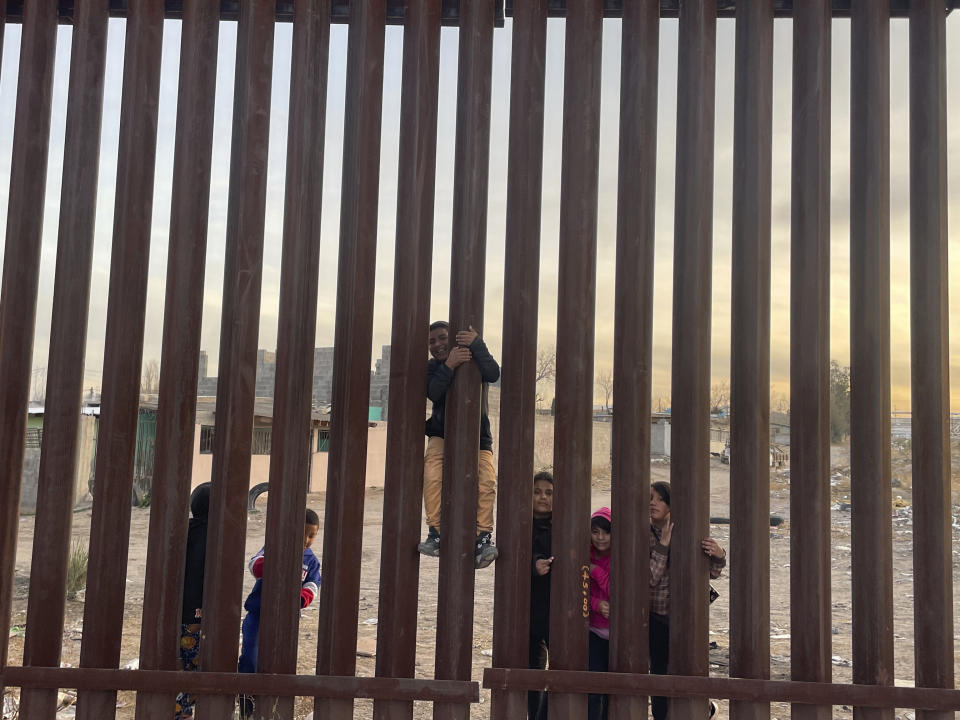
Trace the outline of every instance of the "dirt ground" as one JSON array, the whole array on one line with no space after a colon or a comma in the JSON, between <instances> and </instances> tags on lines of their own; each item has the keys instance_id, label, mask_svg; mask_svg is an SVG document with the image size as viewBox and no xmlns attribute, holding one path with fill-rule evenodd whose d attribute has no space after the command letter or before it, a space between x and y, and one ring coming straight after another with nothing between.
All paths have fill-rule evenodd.
<instances>
[{"instance_id":1,"label":"dirt ground","mask_svg":"<svg viewBox=\"0 0 960 720\"><path fill-rule=\"evenodd\" d=\"M892 519L894 544L894 588L896 683L913 684L913 594L909 457L895 451ZM849 502L848 456L844 447L835 448L833 479L833 626L834 682L851 682L850 512L843 504ZM789 475L783 471L773 473L771 488L771 512L783 516L785 523L771 529L771 678L789 679L790 630L789 615ZM374 675L376 643L380 544L383 508L383 489L370 488L365 505L363 564L359 606L357 675ZM121 664L135 668L137 662L149 517L149 509L133 508ZM418 631L418 676L429 677L433 674L438 561L423 557L420 570L420 617ZM20 522L10 653L11 665L21 664L34 519L24 516ZM480 681L484 667L489 665L492 645L493 568L477 572L474 635L474 679ZM728 663L729 597L729 568L715 585L721 596L711 607L712 674L726 676ZM62 663L77 666L82 634L83 592L67 603ZM609 426L596 430L593 506L609 504L610 494L608 448L602 438L609 435ZM316 652L317 602L305 614L301 623L299 673L313 673ZM729 467L714 459L711 468L711 516L729 516ZM953 501L953 563L955 618L960 618L960 484L955 477ZM266 512L249 515L246 554L251 555L264 543ZM89 533L91 510L83 509L74 514L73 536L85 540ZM117 718L133 718L135 699L132 693L120 693ZM669 479L669 460L664 458L652 462L653 479ZM489 691L481 690L481 702L472 710L472 718L488 718ZM729 525L717 524L710 531L723 545L729 547ZM307 503L324 518L324 495L311 495ZM358 700L354 717L371 717L371 702ZM297 718L306 718L311 707L310 700L297 700ZM790 717L789 705L773 704L773 718ZM433 717L428 703L417 703L415 718ZM852 718L852 708L835 707L834 718ZM719 718L728 717L727 702L719 702ZM313 549L322 558L322 531ZM912 711L897 710L898 717L912 720ZM58 718L72 718L73 707L59 713ZM954 468L960 471L960 459L955 451ZM538 427L538 457L547 450L541 447ZM245 593L252 585L252 577L246 577ZM960 633L960 620L955 619L955 633ZM960 678L960 653L955 670Z\"/></svg>"}]
</instances>

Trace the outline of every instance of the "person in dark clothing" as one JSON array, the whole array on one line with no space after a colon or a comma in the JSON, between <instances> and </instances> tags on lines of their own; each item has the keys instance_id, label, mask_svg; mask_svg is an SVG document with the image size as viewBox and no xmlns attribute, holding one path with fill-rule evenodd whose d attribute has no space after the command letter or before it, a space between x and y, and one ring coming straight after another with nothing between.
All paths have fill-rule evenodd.
<instances>
[{"instance_id":1,"label":"person in dark clothing","mask_svg":"<svg viewBox=\"0 0 960 720\"><path fill-rule=\"evenodd\" d=\"M500 376L500 367L473 326L456 332L455 345L451 346L448 322L440 321L430 324L429 351L432 356L428 363L427 394L432 403L432 413L425 425L425 434L429 437L424 459L423 493L428 530L427 538L418 545L419 553L435 557L439 556L443 467L443 451L445 396L458 367L473 360L479 370L483 385L478 463L477 536L475 546L475 568L488 567L499 554L492 541L493 517L496 492L496 474L493 463L492 438L487 410L487 391L489 383L496 382Z\"/></svg>"},{"instance_id":2,"label":"person in dark clothing","mask_svg":"<svg viewBox=\"0 0 960 720\"><path fill-rule=\"evenodd\" d=\"M210 483L208 482L197 486L191 494L190 503L191 517L188 530L183 591L181 636L179 652L181 669L185 671L195 671L199 669L199 646L203 598L203 584L209 507ZM188 693L181 693L177 696L175 708L175 720L183 720L193 717L195 701Z\"/></svg>"},{"instance_id":3,"label":"person in dark clothing","mask_svg":"<svg viewBox=\"0 0 960 720\"><path fill-rule=\"evenodd\" d=\"M550 573L553 560L552 549L552 515L554 486L552 474L543 470L534 476L533 491L532 566L530 601L530 620L529 667L535 669L545 669L547 665L549 641ZM547 720L547 693L540 691L529 691L528 696L528 720Z\"/></svg>"},{"instance_id":4,"label":"person in dark clothing","mask_svg":"<svg viewBox=\"0 0 960 720\"><path fill-rule=\"evenodd\" d=\"M649 645L650 672L656 674L667 674L669 670L669 635L670 577L669 558L673 527L670 508L671 486L667 481L656 481L651 484L649 508L651 533L650 538L650 584ZM701 550L709 558L710 578L718 578L726 564L726 553L714 539L708 536L701 540ZM667 720L670 703L666 697L652 696L651 701L651 713L654 720ZM711 718L717 708L711 701L709 708Z\"/></svg>"}]
</instances>

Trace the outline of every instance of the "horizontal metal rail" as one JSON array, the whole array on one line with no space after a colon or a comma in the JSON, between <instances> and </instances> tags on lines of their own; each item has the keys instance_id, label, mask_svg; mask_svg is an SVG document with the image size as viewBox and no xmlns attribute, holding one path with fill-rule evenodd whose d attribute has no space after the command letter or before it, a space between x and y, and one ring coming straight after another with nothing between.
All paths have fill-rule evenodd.
<instances>
[{"instance_id":1,"label":"horizontal metal rail","mask_svg":"<svg viewBox=\"0 0 960 720\"><path fill-rule=\"evenodd\" d=\"M843 705L863 707L890 707L932 710L960 710L960 690L954 689L905 687L715 677L591 672L575 671L488 668L484 670L483 687L492 690L542 690L566 693L595 693L625 695L655 695L659 696L717 698L753 702L791 702L824 705Z\"/></svg>"},{"instance_id":2,"label":"horizontal metal rail","mask_svg":"<svg viewBox=\"0 0 960 720\"><path fill-rule=\"evenodd\" d=\"M625 0L604 0L604 18L621 18ZM660 0L660 16L666 18L675 18L679 16L680 0ZM724 18L735 18L737 4L735 0L717 0L717 16ZM910 0L890 0L890 17L909 17ZM780 18L793 16L794 0L774 0L774 16ZM833 17L849 17L851 10L851 0L833 0L831 4ZM566 17L567 0L548 0L548 17ZM513 18L515 5L523 0L505 0L505 15ZM945 12L960 8L960 0L943 0Z\"/></svg>"},{"instance_id":3,"label":"horizontal metal rail","mask_svg":"<svg viewBox=\"0 0 960 720\"><path fill-rule=\"evenodd\" d=\"M0 677L2 687L41 688L72 688L97 691L116 690L174 693L182 691L198 695L211 694L236 694L287 696L306 696L345 699L354 698L448 702L479 702L479 686L477 682L407 678L234 673L158 671L90 668L56 668L7 666Z\"/></svg>"},{"instance_id":4,"label":"horizontal metal rail","mask_svg":"<svg viewBox=\"0 0 960 720\"><path fill-rule=\"evenodd\" d=\"M446 26L460 26L460 0L442 0L441 23ZM401 0L387 0L387 24L403 25L405 17L405 2ZM513 17L516 0L495 0L495 26L503 27L505 17ZM331 23L344 24L349 22L349 0L335 0L331 5ZM23 4L27 0L8 0L6 21L10 23L22 23ZM276 22L293 22L293 0L277 0ZM239 0L221 0L221 20L236 21L239 15ZM59 0L58 11L61 24L73 24L75 0ZM604 0L604 18L621 18L623 13L623 0ZM794 0L774 0L774 15L779 18L793 17ZM679 0L660 0L660 15L664 18L675 18L679 16ZM890 0L890 17L908 17L910 4L908 0ZM166 15L167 19L182 19L184 0L166 0ZM736 0L720 0L717 4L717 16L724 18L735 18ZM548 17L558 18L566 17L566 0L548 0ZM851 0L832 0L832 13L834 17L850 17ZM109 0L111 17L126 17L129 0ZM943 0L945 13L960 8L960 0Z\"/></svg>"},{"instance_id":5,"label":"horizontal metal rail","mask_svg":"<svg viewBox=\"0 0 960 720\"><path fill-rule=\"evenodd\" d=\"M441 23L447 26L458 26L460 22L460 0L442 0ZM402 0L387 0L387 24L395 24L399 25L404 23L406 2ZM349 10L350 4L348 0L334 0L331 4L331 22L345 24L349 22ZM294 0L276 0L276 22L292 22L294 18ZM70 24L74 23L76 0L58 0L58 13L61 24ZM240 0L221 0L220 19L227 21L236 21L239 16ZM26 0L7 0L7 22L22 23L23 6ZM179 19L183 17L184 0L165 0L165 14L168 19ZM125 17L131 0L109 0L109 12L112 17ZM503 27L504 13L503 0L495 0L495 26Z\"/></svg>"}]
</instances>

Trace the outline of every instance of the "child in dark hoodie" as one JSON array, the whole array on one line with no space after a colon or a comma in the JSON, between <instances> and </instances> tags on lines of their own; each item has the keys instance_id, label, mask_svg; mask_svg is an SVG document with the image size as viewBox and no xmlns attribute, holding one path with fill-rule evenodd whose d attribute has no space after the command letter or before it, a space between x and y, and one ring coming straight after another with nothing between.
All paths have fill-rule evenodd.
<instances>
[{"instance_id":1,"label":"child in dark hoodie","mask_svg":"<svg viewBox=\"0 0 960 720\"><path fill-rule=\"evenodd\" d=\"M191 517L188 529L183 592L181 637L179 652L182 671L195 671L199 669L199 644L200 638L204 574L210 490L210 483L203 483L195 488L191 495L190 502ZM187 693L180 693L177 697L175 709L175 720L183 720L193 717L194 699Z\"/></svg>"},{"instance_id":2,"label":"child in dark hoodie","mask_svg":"<svg viewBox=\"0 0 960 720\"><path fill-rule=\"evenodd\" d=\"M532 571L530 601L530 641L529 668L546 669L549 641L550 579L550 572L553 560L552 551L552 536L553 478L549 472L543 471L534 475L533 490ZM547 716L547 693L531 690L528 694L528 720L545 720Z\"/></svg>"}]
</instances>

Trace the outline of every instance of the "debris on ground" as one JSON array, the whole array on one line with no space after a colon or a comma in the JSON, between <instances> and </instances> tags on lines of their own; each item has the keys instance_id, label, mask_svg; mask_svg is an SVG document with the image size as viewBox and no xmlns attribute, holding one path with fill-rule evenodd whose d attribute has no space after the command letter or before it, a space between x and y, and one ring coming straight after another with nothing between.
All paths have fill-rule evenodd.
<instances>
[{"instance_id":1,"label":"debris on ground","mask_svg":"<svg viewBox=\"0 0 960 720\"><path fill-rule=\"evenodd\" d=\"M19 716L19 697L15 695L13 690L7 690L3 692L2 705L0 711L0 717L4 720L16 720Z\"/></svg>"}]
</instances>

